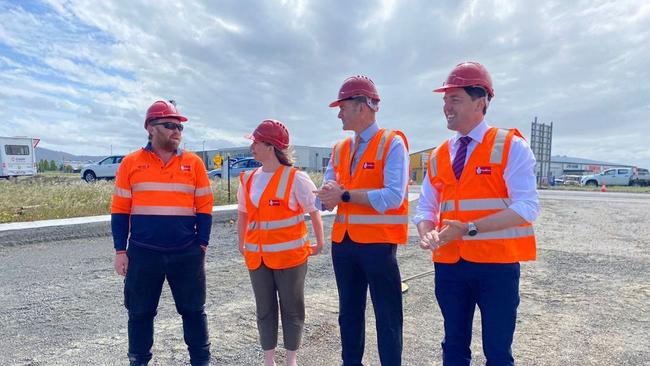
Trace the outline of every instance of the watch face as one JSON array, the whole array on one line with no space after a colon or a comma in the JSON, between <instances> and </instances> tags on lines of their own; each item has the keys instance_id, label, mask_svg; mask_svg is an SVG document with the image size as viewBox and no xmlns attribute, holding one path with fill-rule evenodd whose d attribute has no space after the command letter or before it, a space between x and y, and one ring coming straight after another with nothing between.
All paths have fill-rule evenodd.
<instances>
[{"instance_id":1,"label":"watch face","mask_svg":"<svg viewBox=\"0 0 650 366\"><path fill-rule=\"evenodd\" d=\"M476 225L473 223L469 223L468 226L468 233L466 233L470 236L474 236L478 234L478 231Z\"/></svg>"},{"instance_id":2,"label":"watch face","mask_svg":"<svg viewBox=\"0 0 650 366\"><path fill-rule=\"evenodd\" d=\"M344 202L349 202L350 200L350 195L349 191L345 191L345 193L344 191L341 197L341 200Z\"/></svg>"}]
</instances>

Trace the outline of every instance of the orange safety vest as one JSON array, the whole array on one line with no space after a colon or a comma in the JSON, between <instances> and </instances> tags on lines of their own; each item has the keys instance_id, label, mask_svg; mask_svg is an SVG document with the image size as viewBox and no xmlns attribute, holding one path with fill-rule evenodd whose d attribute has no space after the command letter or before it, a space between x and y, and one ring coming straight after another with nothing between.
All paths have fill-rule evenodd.
<instances>
[{"instance_id":1,"label":"orange safety vest","mask_svg":"<svg viewBox=\"0 0 650 366\"><path fill-rule=\"evenodd\" d=\"M333 242L341 243L346 231L351 239L357 243L382 243L405 244L408 238L408 198L405 194L404 200L398 208L386 210L383 214L376 211L373 207L346 202L339 202L331 236ZM351 136L335 145L332 154L332 166L338 183L348 190L363 189L377 189L384 188L384 167L390 144L396 135L401 136L408 152L408 142L402 131L392 131L385 129L380 129L372 138L363 154L358 160L355 170L351 175L351 146L352 140Z\"/></svg>"},{"instance_id":2,"label":"orange safety vest","mask_svg":"<svg viewBox=\"0 0 650 366\"><path fill-rule=\"evenodd\" d=\"M512 139L516 135L523 138L520 132L515 129L508 130L495 128L490 128L486 133L482 142L476 146L465 166L459 181L455 179L447 140L430 153L427 173L432 187L440 193L440 221L438 229L442 226L442 220L451 219L466 222L477 220L507 208L511 202L503 175L507 163ZM536 242L532 225L526 223L521 225L497 231L480 233L474 236L463 235L462 239L449 242L432 253L433 262L456 263L462 258L468 261L482 263L511 263L536 259Z\"/></svg>"},{"instance_id":3,"label":"orange safety vest","mask_svg":"<svg viewBox=\"0 0 650 366\"><path fill-rule=\"evenodd\" d=\"M253 204L249 195L254 169L240 173L240 183L245 191L247 214L247 222L244 249L244 256L247 267L251 270L257 269L263 261L270 269L283 269L297 266L305 262L311 252L304 212L300 206L296 211L289 208L289 198L297 169L282 165L274 174L261 196L258 207Z\"/></svg>"}]
</instances>

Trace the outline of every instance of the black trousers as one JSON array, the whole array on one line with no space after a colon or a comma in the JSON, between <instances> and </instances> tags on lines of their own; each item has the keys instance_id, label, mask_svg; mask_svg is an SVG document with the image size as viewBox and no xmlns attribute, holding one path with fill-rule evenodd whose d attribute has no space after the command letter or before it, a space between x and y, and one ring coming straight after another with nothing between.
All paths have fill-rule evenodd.
<instances>
[{"instance_id":1,"label":"black trousers","mask_svg":"<svg viewBox=\"0 0 650 366\"><path fill-rule=\"evenodd\" d=\"M170 287L178 313L182 316L185 343L187 343L191 365L203 365L208 363L210 358L210 346L206 315L204 309L206 294L205 271L204 265L205 255L198 245L177 252L165 253L130 245L127 251L129 264L124 286L125 306L128 311L128 331L129 345L128 356L132 363L146 365L152 357L151 349L153 344L154 322L163 284L166 278Z\"/></svg>"},{"instance_id":2,"label":"black trousers","mask_svg":"<svg viewBox=\"0 0 650 366\"><path fill-rule=\"evenodd\" d=\"M342 359L345 366L361 365L365 346L365 312L368 288L369 288L376 319L377 338L380 361L383 366L401 366L403 339L402 331L403 321L401 279L396 257L397 245L386 243L360 244L353 242L346 233L342 243L332 243L332 258L339 296L339 321L342 346Z\"/></svg>"}]
</instances>

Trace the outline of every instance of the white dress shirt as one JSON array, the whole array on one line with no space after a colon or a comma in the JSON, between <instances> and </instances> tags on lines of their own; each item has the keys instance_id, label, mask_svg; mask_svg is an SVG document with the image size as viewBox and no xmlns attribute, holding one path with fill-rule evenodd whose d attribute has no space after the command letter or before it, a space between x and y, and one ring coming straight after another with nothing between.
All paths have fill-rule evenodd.
<instances>
[{"instance_id":1,"label":"white dress shirt","mask_svg":"<svg viewBox=\"0 0 650 366\"><path fill-rule=\"evenodd\" d=\"M518 136L514 136L511 144L507 163L504 172L504 179L511 201L510 208L528 222L531 223L538 217L540 210L538 195L536 188L536 178L534 173L535 159L532 151L526 141ZM412 220L415 225L424 220L432 221L437 225L439 220L440 206L440 197L438 191L433 188L427 174L425 174L422 183L420 196L415 215ZM485 134L490 127L485 121L482 121L466 135L472 139L468 145L465 163L466 164L476 146L483 141ZM449 141L450 160L453 162L460 143L461 134L457 132Z\"/></svg>"}]
</instances>

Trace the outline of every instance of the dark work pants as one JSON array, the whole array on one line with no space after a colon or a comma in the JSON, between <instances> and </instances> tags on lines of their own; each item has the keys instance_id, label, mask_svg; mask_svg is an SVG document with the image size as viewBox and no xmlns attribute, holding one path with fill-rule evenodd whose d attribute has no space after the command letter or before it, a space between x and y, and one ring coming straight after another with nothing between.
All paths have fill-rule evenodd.
<instances>
[{"instance_id":1,"label":"dark work pants","mask_svg":"<svg viewBox=\"0 0 650 366\"><path fill-rule=\"evenodd\" d=\"M346 234L342 242L332 244L332 258L339 295L339 321L342 345L343 366L362 365L365 342L365 311L368 288L369 288L375 314L379 355L382 366L401 365L403 316L402 308L401 280L396 257L397 245L385 243L367 244L356 244Z\"/></svg>"},{"instance_id":2,"label":"dark work pants","mask_svg":"<svg viewBox=\"0 0 650 366\"><path fill-rule=\"evenodd\" d=\"M190 356L191 365L207 365L210 357L210 345L207 324L207 319L204 309L206 289L204 263L205 255L198 245L174 253L165 253L130 245L127 252L129 263L124 287L125 305L128 311L128 330L129 346L128 355L132 363L145 364L152 358L151 349L153 344L154 322L164 280L167 279L173 296L178 313L182 316L184 337Z\"/></svg>"},{"instance_id":3,"label":"dark work pants","mask_svg":"<svg viewBox=\"0 0 650 366\"><path fill-rule=\"evenodd\" d=\"M514 364L511 348L515 327L517 309L519 302L519 289L520 267L519 263L500 264L467 262L461 259L458 263L452 264L435 263L435 294L444 319L445 336L442 344L443 366L470 366L471 356L470 346L472 334L472 323L476 304L481 311L483 350L487 361L486 366L509 366Z\"/></svg>"},{"instance_id":4,"label":"dark work pants","mask_svg":"<svg viewBox=\"0 0 650 366\"><path fill-rule=\"evenodd\" d=\"M278 331L278 307L281 315L284 345L285 349L295 351L300 347L305 317L304 286L308 265L308 261L294 267L283 269L271 269L262 262L259 268L249 271L250 276L256 302L256 314L261 346L264 351L275 349L277 345Z\"/></svg>"}]
</instances>

